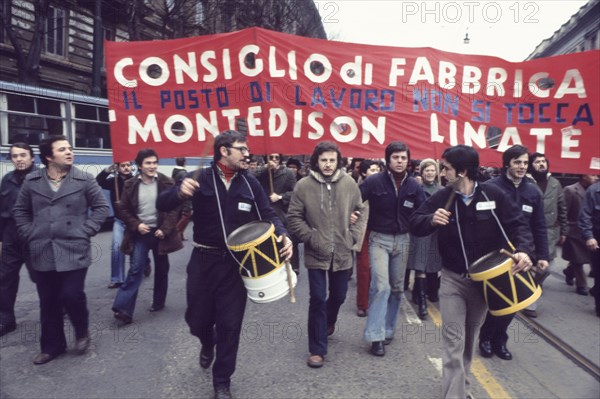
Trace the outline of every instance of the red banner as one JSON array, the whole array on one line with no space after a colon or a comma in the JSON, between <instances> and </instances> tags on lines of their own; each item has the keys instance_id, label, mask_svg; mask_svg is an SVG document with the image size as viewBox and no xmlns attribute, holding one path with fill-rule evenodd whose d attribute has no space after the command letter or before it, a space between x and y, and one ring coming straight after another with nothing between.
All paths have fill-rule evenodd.
<instances>
[{"instance_id":1,"label":"red banner","mask_svg":"<svg viewBox=\"0 0 600 399\"><path fill-rule=\"evenodd\" d=\"M501 152L515 144L525 145L531 151L545 153L555 172L600 173L600 130L597 125L600 114L600 50L513 63L495 57L455 54L428 48L403 48L363 45L307 38L254 28L232 33L164 41L105 42L112 144L115 161L133 159L140 148L152 147L163 157L212 155L213 136L226 129L246 131L252 153L310 154L318 141L329 140L338 143L344 156L383 157L385 147L392 141L403 141L409 145L413 159L438 158L444 149L454 144L467 144L479 150L482 165L500 166Z\"/></svg>"}]
</instances>

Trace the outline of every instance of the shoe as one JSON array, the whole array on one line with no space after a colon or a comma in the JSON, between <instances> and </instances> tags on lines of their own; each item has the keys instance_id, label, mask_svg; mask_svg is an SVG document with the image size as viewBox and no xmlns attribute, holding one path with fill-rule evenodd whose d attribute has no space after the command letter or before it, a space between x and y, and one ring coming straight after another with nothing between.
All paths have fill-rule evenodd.
<instances>
[{"instance_id":1,"label":"shoe","mask_svg":"<svg viewBox=\"0 0 600 399\"><path fill-rule=\"evenodd\" d=\"M82 355L87 351L90 345L91 341L88 334L87 336L86 336L78 339L77 340L75 346L75 347L77 354Z\"/></svg>"},{"instance_id":2,"label":"shoe","mask_svg":"<svg viewBox=\"0 0 600 399\"><path fill-rule=\"evenodd\" d=\"M64 351L54 355L53 355L45 353L40 353L36 356L35 356L33 360L33 364L38 365L42 365L47 363L51 361L63 353L64 353Z\"/></svg>"},{"instance_id":3,"label":"shoe","mask_svg":"<svg viewBox=\"0 0 600 399\"><path fill-rule=\"evenodd\" d=\"M388 345L391 344L391 343L393 339L393 337L391 338L385 338L385 340L383 342L384 345Z\"/></svg>"},{"instance_id":4,"label":"shoe","mask_svg":"<svg viewBox=\"0 0 600 399\"><path fill-rule=\"evenodd\" d=\"M362 309L358 309L357 312L357 316L360 317L366 317L367 315L367 311Z\"/></svg>"},{"instance_id":5,"label":"shoe","mask_svg":"<svg viewBox=\"0 0 600 399\"><path fill-rule=\"evenodd\" d=\"M536 318L537 316L537 312L534 310L527 309L523 309L522 311L523 315L524 315L531 318Z\"/></svg>"},{"instance_id":6,"label":"shoe","mask_svg":"<svg viewBox=\"0 0 600 399\"><path fill-rule=\"evenodd\" d=\"M584 296L588 296L588 292L586 288L584 287L577 287L576 290L577 294Z\"/></svg>"},{"instance_id":7,"label":"shoe","mask_svg":"<svg viewBox=\"0 0 600 399\"><path fill-rule=\"evenodd\" d=\"M110 289L115 289L120 287L123 283L119 282L113 282L111 283L106 287Z\"/></svg>"},{"instance_id":8,"label":"shoe","mask_svg":"<svg viewBox=\"0 0 600 399\"><path fill-rule=\"evenodd\" d=\"M149 277L150 276L152 272L152 268L150 263L148 263L145 268L144 271L144 275L145 277Z\"/></svg>"},{"instance_id":9,"label":"shoe","mask_svg":"<svg viewBox=\"0 0 600 399\"><path fill-rule=\"evenodd\" d=\"M372 342L372 346L370 350L371 354L375 355L380 357L385 355L384 342L382 341L374 341L376 342Z\"/></svg>"},{"instance_id":10,"label":"shoe","mask_svg":"<svg viewBox=\"0 0 600 399\"><path fill-rule=\"evenodd\" d=\"M485 358L490 358L493 356L493 352L491 344L492 343L488 340L480 340L479 343L479 348L481 356Z\"/></svg>"},{"instance_id":11,"label":"shoe","mask_svg":"<svg viewBox=\"0 0 600 399\"><path fill-rule=\"evenodd\" d=\"M574 284L573 279L574 281L574 277L571 272L568 268L566 268L562 271L565 276L565 283L570 286L571 286Z\"/></svg>"},{"instance_id":12,"label":"shoe","mask_svg":"<svg viewBox=\"0 0 600 399\"><path fill-rule=\"evenodd\" d=\"M511 352L507 349L506 345L503 344L498 346L493 346L493 353L500 358L504 360L511 360L512 356Z\"/></svg>"},{"instance_id":13,"label":"shoe","mask_svg":"<svg viewBox=\"0 0 600 399\"><path fill-rule=\"evenodd\" d=\"M335 330L335 324L329 324L327 327L327 336L330 336L334 334Z\"/></svg>"},{"instance_id":14,"label":"shoe","mask_svg":"<svg viewBox=\"0 0 600 399\"><path fill-rule=\"evenodd\" d=\"M215 393L214 398L217 399L232 399L232 396L229 387L217 387L219 388L215 388Z\"/></svg>"},{"instance_id":15,"label":"shoe","mask_svg":"<svg viewBox=\"0 0 600 399\"><path fill-rule=\"evenodd\" d=\"M16 330L16 323L8 323L6 324L0 324L0 337L5 335L11 332Z\"/></svg>"},{"instance_id":16,"label":"shoe","mask_svg":"<svg viewBox=\"0 0 600 399\"><path fill-rule=\"evenodd\" d=\"M203 345L200 352L199 363L201 368L206 369L210 367L214 359L214 347L208 348Z\"/></svg>"},{"instance_id":17,"label":"shoe","mask_svg":"<svg viewBox=\"0 0 600 399\"><path fill-rule=\"evenodd\" d=\"M164 309L164 305L162 306L154 306L154 305L152 306L148 309L150 313L151 312L156 312L160 311Z\"/></svg>"},{"instance_id":18,"label":"shoe","mask_svg":"<svg viewBox=\"0 0 600 399\"><path fill-rule=\"evenodd\" d=\"M132 323L132 318L123 312L117 311L115 311L114 314L114 318L123 322L126 324L128 324Z\"/></svg>"},{"instance_id":19,"label":"shoe","mask_svg":"<svg viewBox=\"0 0 600 399\"><path fill-rule=\"evenodd\" d=\"M324 360L323 356L319 355L313 355L311 354L308 359L307 361L307 365L312 368L319 368L323 366Z\"/></svg>"}]
</instances>

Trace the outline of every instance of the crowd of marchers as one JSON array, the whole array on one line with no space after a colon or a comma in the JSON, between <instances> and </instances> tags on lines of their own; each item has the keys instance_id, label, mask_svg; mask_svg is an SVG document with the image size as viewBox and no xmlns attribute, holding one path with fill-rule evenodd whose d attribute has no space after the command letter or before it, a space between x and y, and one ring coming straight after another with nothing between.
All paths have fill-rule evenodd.
<instances>
[{"instance_id":1,"label":"crowd of marchers","mask_svg":"<svg viewBox=\"0 0 600 399\"><path fill-rule=\"evenodd\" d=\"M16 330L15 306L21 266L25 265L38 293L41 332L39 353L32 359L35 365L46 364L67 351L63 317L67 315L75 331L74 352L85 355L90 345L88 304L84 287L87 271L91 264L91 238L99 232L112 207L114 211L108 288L116 291L110 308L117 323L128 324L134 321L138 294L144 278L153 275L152 313L165 310L169 284L170 254L188 245L193 247L187 268L185 320L192 335L198 338L199 367L211 368L215 398L231 398L230 385L235 366L248 293L240 272L243 267L228 245L228 237L239 228L260 220L269 223L277 243L274 257L291 264L293 272L306 275L309 287L307 365L313 369L327 365L328 337L335 333L340 309L346 298L350 279L356 275L356 316L365 318L363 337L373 356L384 357L387 345L401 344L395 337L403 296L410 289L418 317L428 318L428 302L439 302L443 326L463 326L445 329L442 338L442 397L463 398L471 396L468 376L476 346L481 356L512 360L507 332L516 312L495 312L484 297L481 283L471 278L472 266L487 262L501 249L508 251L509 274L527 273L540 287L554 266L559 244L568 267L562 270L567 285L575 285L576 294L594 296L596 316L600 316L600 183L595 175L581 175L576 183L565 187L550 173L550 159L516 144L500 155L501 169L483 167L474 148L460 145L447 148L439 159L412 160L409 146L397 141L388 144L380 159L344 158L335 142L318 142L312 154L285 157L280 153L252 155L246 135L229 129L215 138L211 165L187 171L186 158L177 158L170 177L158 171L159 155L152 147L138 151L135 161L115 163L93 176L75 166L75 152L65 136L50 136L39 144L39 158L44 167L37 167L33 150L27 143L12 143L9 154L14 170L4 175L0 186L1 248L0 279L0 336ZM527 302L520 310L530 318L543 311L543 298ZM595 286L588 291L585 264L590 264ZM189 222L193 222L192 237L183 236ZM102 190L110 191L109 204Z\"/></svg>"}]
</instances>

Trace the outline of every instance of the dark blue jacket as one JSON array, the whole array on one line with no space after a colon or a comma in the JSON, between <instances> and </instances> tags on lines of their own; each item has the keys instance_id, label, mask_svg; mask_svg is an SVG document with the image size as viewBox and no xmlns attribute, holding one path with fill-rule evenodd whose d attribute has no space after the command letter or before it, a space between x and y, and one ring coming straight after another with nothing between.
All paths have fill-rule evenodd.
<instances>
[{"instance_id":1,"label":"dark blue jacket","mask_svg":"<svg viewBox=\"0 0 600 399\"><path fill-rule=\"evenodd\" d=\"M245 170L238 171L232 179L228 191L219 175L218 169L214 163L210 167L202 170L197 178L200 186L191 199L193 210L193 240L198 244L225 249L226 243L221 222L217 193L223 215L225 232L227 236L237 228L252 221L259 220L265 220L274 223L276 235L287 233L281 222L270 205L269 200L257 179ZM157 201L157 210L168 211L182 204L186 200L179 197L178 192L181 181L176 186L159 194ZM195 171L187 175L193 178Z\"/></svg>"},{"instance_id":2,"label":"dark blue jacket","mask_svg":"<svg viewBox=\"0 0 600 399\"><path fill-rule=\"evenodd\" d=\"M431 223L433 215L437 209L444 208L452 189L447 187L431 196L418 210L411 215L410 221L411 233L417 236L427 236L438 230L438 246L444 268L459 274L465 274L472 263L488 253L503 248L510 249L490 208L495 207L494 211L507 235L518 252L524 252L533 258L533 239L531 233L519 206L506 195L498 186L486 182L479 184L475 190L473 199L469 205L465 205L462 199L458 197L454 200L450 210L451 214L449 225L433 227Z\"/></svg>"},{"instance_id":3,"label":"dark blue jacket","mask_svg":"<svg viewBox=\"0 0 600 399\"><path fill-rule=\"evenodd\" d=\"M534 261L543 260L550 261L547 231L544 212L542 193L538 187L527 179L524 179L517 188L508 178L505 173L492 179L488 181L487 184L494 184L501 188L521 209L524 216L530 227L533 237L535 252Z\"/></svg>"},{"instance_id":4,"label":"dark blue jacket","mask_svg":"<svg viewBox=\"0 0 600 399\"><path fill-rule=\"evenodd\" d=\"M10 226L11 230L6 232L10 234L16 234L13 213L13 208L16 202L22 185L24 181L24 175L22 179L16 175L15 171L11 171L4 176L0 184L0 243L2 240L4 229ZM38 170L38 166L32 165L27 173L28 173Z\"/></svg>"},{"instance_id":5,"label":"dark blue jacket","mask_svg":"<svg viewBox=\"0 0 600 399\"><path fill-rule=\"evenodd\" d=\"M409 229L409 216L424 203L426 198L423 190L420 184L413 178L407 176L402 183L399 191L397 191L392 177L387 170L370 176L359 186L363 201L369 201L369 206L370 210L368 224L368 230L386 234L401 234L408 233Z\"/></svg>"}]
</instances>

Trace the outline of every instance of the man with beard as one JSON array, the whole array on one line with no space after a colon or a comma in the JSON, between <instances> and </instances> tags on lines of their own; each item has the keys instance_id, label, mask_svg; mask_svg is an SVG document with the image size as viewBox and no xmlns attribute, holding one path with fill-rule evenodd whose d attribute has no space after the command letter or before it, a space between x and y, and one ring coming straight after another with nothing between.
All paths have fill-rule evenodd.
<instances>
[{"instance_id":1,"label":"man with beard","mask_svg":"<svg viewBox=\"0 0 600 399\"><path fill-rule=\"evenodd\" d=\"M410 159L410 150L406 144L396 141L389 144L385 150L386 170L368 177L359 187L364 201L369 201L370 210L367 230L369 230L369 257L371 272L368 315L363 338L371 344L371 354L378 356L385 356L384 344L389 344L393 339L397 322L401 300L404 290L404 279L409 253L409 217L425 200L425 195L421 185L412 177L408 175L407 170Z\"/></svg>"},{"instance_id":2,"label":"man with beard","mask_svg":"<svg viewBox=\"0 0 600 399\"><path fill-rule=\"evenodd\" d=\"M84 287L87 268L92 264L90 239L99 231L109 212L109 206L99 186L93 176L75 167L73 149L65 136L53 135L39 143L40 158L46 168L35 171L26 176L14 208L14 216L19 235L28 242L30 261L35 273L36 284L39 296L41 333L40 341L41 351L32 361L37 365L45 364L65 352L67 343L63 325L63 309L65 310L75 330L75 349L78 354L84 354L90 345L89 328L89 315Z\"/></svg>"},{"instance_id":3,"label":"man with beard","mask_svg":"<svg viewBox=\"0 0 600 399\"><path fill-rule=\"evenodd\" d=\"M38 169L34 164L34 154L30 146L25 143L19 142L11 145L9 152L11 161L15 169L4 176L0 185L0 298L0 337L16 329L16 321L14 309L19 282L19 275L22 264L26 264L31 280L35 282L34 274L30 267L26 256L27 250L26 242L22 241L15 233L16 229L15 221L13 217L13 207L17 199L19 192L27 174Z\"/></svg>"},{"instance_id":4,"label":"man with beard","mask_svg":"<svg viewBox=\"0 0 600 399\"><path fill-rule=\"evenodd\" d=\"M229 234L244 224L261 219L273 223L280 243L287 232L269 204L269 200L255 177L247 171L249 151L246 137L241 133L230 129L219 134L214 141L214 161L210 167L197 171L192 177L188 177L171 189L160 194L157 201L157 209L164 211L174 210L190 198L193 203L193 251L187 267L187 309L185 315L191 334L199 338L201 345L199 361L201 368L208 369L216 358L213 367L213 385L216 399L231 398L230 381L234 372L247 296L247 292L239 272L240 266L228 249L226 239ZM281 257L287 261L292 255L292 242L288 238L280 252Z\"/></svg>"},{"instance_id":5,"label":"man with beard","mask_svg":"<svg viewBox=\"0 0 600 399\"><path fill-rule=\"evenodd\" d=\"M560 182L549 173L549 162L544 154L537 152L529 155L529 162L528 171L542 191L544 212L548 238L549 254L549 268L545 271L549 273L553 266L556 255L556 248L557 244L562 245L566 239L567 225L567 213L563 190ZM540 301L538 300L522 311L525 315L533 318L537 317L537 308Z\"/></svg>"},{"instance_id":6,"label":"man with beard","mask_svg":"<svg viewBox=\"0 0 600 399\"><path fill-rule=\"evenodd\" d=\"M532 253L532 236L517 204L513 201L497 186L478 182L479 156L473 148L465 145L458 145L444 150L440 166L440 175L448 180L446 188L435 193L410 217L411 233L417 236L427 236L438 230L438 245L442 261L440 297L440 308L442 319L443 363L442 398L464 398L470 395L468 377L478 330L488 309L479 283L469 279L469 266L485 255L501 248L516 248L513 255L517 262L513 265L512 273L531 269L532 263L528 254ZM508 243L505 237L511 241L512 245Z\"/></svg>"},{"instance_id":7,"label":"man with beard","mask_svg":"<svg viewBox=\"0 0 600 399\"><path fill-rule=\"evenodd\" d=\"M503 168L503 174L488 181L488 184L496 185L505 192L508 198L518 205L529 226L533 236L535 251L534 263L540 272L544 274L548 266L548 245L542 198L540 190L529 179L525 178L529 160L528 149L521 145L514 145L505 151L502 156ZM495 355L504 360L512 360L512 355L506 346L508 339L507 330L515 315L495 316L488 312L485 321L481 328L479 338L479 348L482 356L488 358Z\"/></svg>"}]
</instances>

